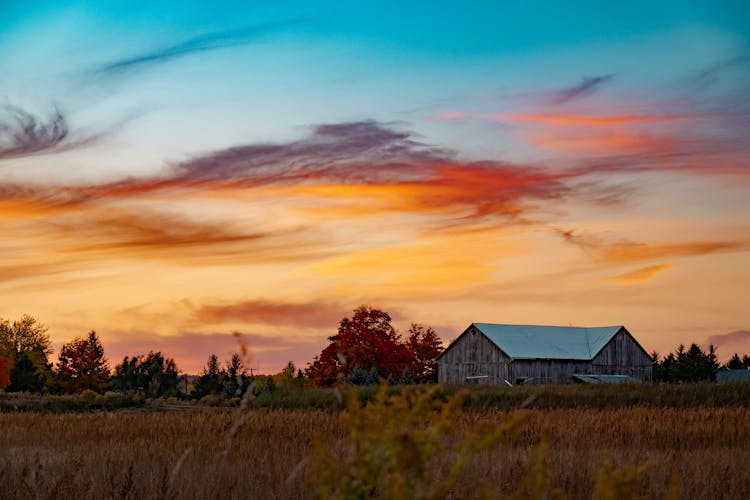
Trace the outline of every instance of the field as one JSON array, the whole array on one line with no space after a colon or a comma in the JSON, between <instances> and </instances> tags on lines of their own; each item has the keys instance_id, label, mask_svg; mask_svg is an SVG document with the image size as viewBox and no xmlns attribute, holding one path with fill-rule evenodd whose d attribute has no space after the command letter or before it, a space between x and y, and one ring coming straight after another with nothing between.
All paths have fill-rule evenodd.
<instances>
[{"instance_id":1,"label":"field","mask_svg":"<svg viewBox=\"0 0 750 500\"><path fill-rule=\"evenodd\" d=\"M341 439L347 432L339 411L306 409L252 409L243 413L238 409L186 406L180 411L151 411L145 408L81 413L0 412L0 495L6 498L307 498L311 494L310 460L306 460L316 436L334 456L345 454ZM543 455L549 484L566 492L572 498L591 498L597 476L606 461L625 472L610 476L633 482L635 491L645 498L663 497L676 479L682 498L750 498L750 447L746 446L750 430L750 413L744 405L724 406L584 408L467 409L461 413L445 439L460 442L477 423L496 425L518 416L522 422L506 446L494 446L480 451L462 474L448 496L459 498L476 497L482 482L495 494L511 494L529 474L540 443L545 439L549 447ZM447 454L433 457L427 465L435 478L444 475L453 457Z\"/></svg>"}]
</instances>

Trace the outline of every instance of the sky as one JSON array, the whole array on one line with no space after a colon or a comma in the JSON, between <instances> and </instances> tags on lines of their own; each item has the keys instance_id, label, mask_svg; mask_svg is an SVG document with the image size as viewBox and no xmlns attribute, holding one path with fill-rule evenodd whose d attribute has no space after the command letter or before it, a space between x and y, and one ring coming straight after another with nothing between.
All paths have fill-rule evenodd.
<instances>
[{"instance_id":1,"label":"sky","mask_svg":"<svg viewBox=\"0 0 750 500\"><path fill-rule=\"evenodd\" d=\"M0 1L0 318L13 320L28 312L48 326L54 347L96 329L113 366L125 356L161 350L187 372L198 373L211 353L227 360L241 342L249 346L252 367L263 373L276 373L290 360L303 369L323 347L341 319L362 303L388 311L401 334L414 322L434 327L446 344L473 322L588 326L625 325L647 350L665 354L681 343L716 344L721 359L750 350L750 10L747 2L517 2L306 2Z\"/></svg>"}]
</instances>

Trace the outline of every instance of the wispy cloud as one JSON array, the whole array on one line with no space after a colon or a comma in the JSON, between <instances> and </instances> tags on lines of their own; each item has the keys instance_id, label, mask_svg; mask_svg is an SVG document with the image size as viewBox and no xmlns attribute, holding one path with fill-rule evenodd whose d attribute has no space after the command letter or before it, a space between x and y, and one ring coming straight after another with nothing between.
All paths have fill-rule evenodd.
<instances>
[{"instance_id":1,"label":"wispy cloud","mask_svg":"<svg viewBox=\"0 0 750 500\"><path fill-rule=\"evenodd\" d=\"M669 259L674 258L733 252L747 251L750 246L750 242L742 240L730 241L690 241L649 244L625 240L619 240L613 241L593 235L580 234L569 230L557 230L558 234L567 242L577 246L589 255L599 261L611 263L626 263ZM642 272L646 275L660 272L666 269L656 265L636 271L636 273Z\"/></svg>"},{"instance_id":2,"label":"wispy cloud","mask_svg":"<svg viewBox=\"0 0 750 500\"><path fill-rule=\"evenodd\" d=\"M0 185L0 219L44 218L43 226L48 235L68 242L60 248L93 254L123 252L131 255L199 257L203 248L211 248L211 258L230 261L242 255L279 260L325 254L321 238L309 240L300 227L292 233L267 229L246 230L236 217L233 222L185 215L179 217L163 209L165 201L199 200L203 203L232 203L234 207L252 206L264 195L304 213L308 225L322 217L337 217L341 220L377 215L404 214L420 217L421 231L447 231L492 225L529 223L545 212L545 207L576 197L610 204L620 191L609 186L599 188L593 175L644 166L614 161L585 163L573 168L556 168L491 161L464 162L448 150L423 143L418 137L391 124L364 121L315 126L306 137L284 143L240 145L203 154L168 166L158 175L91 185L39 187ZM674 257L744 250L748 244L738 241L698 241L650 244L628 241L604 242L571 232L559 231L564 238L604 262L631 262L669 260Z\"/></svg>"},{"instance_id":3,"label":"wispy cloud","mask_svg":"<svg viewBox=\"0 0 750 500\"><path fill-rule=\"evenodd\" d=\"M91 71L90 75L95 77L114 76L156 65L165 63L200 52L204 52L249 44L260 39L263 35L312 21L312 18L298 18L274 22L262 23L231 30L207 33L194 36L172 44L105 63Z\"/></svg>"},{"instance_id":4,"label":"wispy cloud","mask_svg":"<svg viewBox=\"0 0 750 500\"><path fill-rule=\"evenodd\" d=\"M723 73L729 70L750 62L750 54L744 53L717 62L701 69L693 74L691 78L694 85L698 87L707 87L717 82Z\"/></svg>"},{"instance_id":5,"label":"wispy cloud","mask_svg":"<svg viewBox=\"0 0 750 500\"><path fill-rule=\"evenodd\" d=\"M563 114L531 114L509 113L493 113L489 114L476 115L479 117L490 120L522 122L538 122L542 123L562 126L569 125L583 125L593 127L610 125L656 123L685 119L696 118L698 115L678 114L671 114L661 115L657 114L627 115L594 116Z\"/></svg>"},{"instance_id":6,"label":"wispy cloud","mask_svg":"<svg viewBox=\"0 0 750 500\"><path fill-rule=\"evenodd\" d=\"M246 300L241 302L209 304L203 305L195 311L196 319L202 322L211 324L239 322L255 324L268 324L280 326L291 326L307 328L328 328L334 331L340 319L347 315L352 307L343 306L337 303L325 302L305 302L299 303L264 300Z\"/></svg>"},{"instance_id":7,"label":"wispy cloud","mask_svg":"<svg viewBox=\"0 0 750 500\"><path fill-rule=\"evenodd\" d=\"M641 268L618 275L608 280L615 283L627 285L636 284L646 282L651 280L658 275L666 271L672 267L672 265L668 263L666 264L660 264Z\"/></svg>"},{"instance_id":8,"label":"wispy cloud","mask_svg":"<svg viewBox=\"0 0 750 500\"><path fill-rule=\"evenodd\" d=\"M209 153L172 165L155 177L131 178L107 184L30 189L19 186L0 186L0 203L23 205L43 211L106 203L116 200L151 196L176 190L195 192L230 192L264 187L287 188L286 195L315 196L328 201L355 198L371 202L370 210L440 214L445 216L478 218L491 216L518 217L524 213L524 200L561 198L571 192L565 183L571 174L544 170L538 167L492 161L461 162L449 151L421 143L413 135L373 121L316 126L308 137L287 143L237 146Z\"/></svg>"},{"instance_id":9,"label":"wispy cloud","mask_svg":"<svg viewBox=\"0 0 750 500\"><path fill-rule=\"evenodd\" d=\"M553 104L562 104L580 98L591 95L598 91L600 88L608 83L614 78L614 74L591 77L583 77L580 83L574 86L570 87L551 93L551 99Z\"/></svg>"},{"instance_id":10,"label":"wispy cloud","mask_svg":"<svg viewBox=\"0 0 750 500\"><path fill-rule=\"evenodd\" d=\"M63 216L35 225L35 238L46 240L48 245L62 256L95 258L126 257L141 259L159 259L178 264L199 265L233 265L241 263L290 262L330 255L331 249L325 247L319 236L310 235L304 228L298 226L292 234L280 228L264 231L247 228L237 220L198 218L142 208L126 209L103 208L99 206L72 216Z\"/></svg>"},{"instance_id":11,"label":"wispy cloud","mask_svg":"<svg viewBox=\"0 0 750 500\"><path fill-rule=\"evenodd\" d=\"M89 146L101 139L106 134L71 134L67 120L59 109L55 109L47 119L41 117L15 106L0 107L0 161L10 159L38 155L56 153Z\"/></svg>"},{"instance_id":12,"label":"wispy cloud","mask_svg":"<svg viewBox=\"0 0 750 500\"><path fill-rule=\"evenodd\" d=\"M748 178L750 161L750 111L745 100L734 95L709 103L696 98L680 97L678 93L666 97L655 94L611 93L588 98L611 80L612 75L584 79L579 85L553 92L529 92L508 97L500 110L469 110L453 109L439 113L434 117L442 121L476 120L489 122L495 130L497 122L504 125L503 133L517 140L524 141L541 155L567 167L580 169L580 176L623 172L636 173L660 171L690 175ZM704 71L702 79L747 62L746 56L733 58Z\"/></svg>"}]
</instances>

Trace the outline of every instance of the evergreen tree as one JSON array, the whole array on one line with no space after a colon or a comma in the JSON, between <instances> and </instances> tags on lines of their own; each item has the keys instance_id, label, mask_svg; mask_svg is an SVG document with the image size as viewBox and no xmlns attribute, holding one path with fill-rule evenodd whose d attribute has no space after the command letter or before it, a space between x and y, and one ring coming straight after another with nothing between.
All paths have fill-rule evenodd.
<instances>
[{"instance_id":1,"label":"evergreen tree","mask_svg":"<svg viewBox=\"0 0 750 500\"><path fill-rule=\"evenodd\" d=\"M715 379L715 374L719 367L715 348L712 344L706 352L693 342L687 350L683 344L679 345L676 351L668 355L660 361L656 360L653 371L653 379L657 382L690 382L711 381Z\"/></svg>"},{"instance_id":2,"label":"evergreen tree","mask_svg":"<svg viewBox=\"0 0 750 500\"><path fill-rule=\"evenodd\" d=\"M248 380L247 373L242 358L239 353L234 353L231 358L226 364L226 369L224 373L223 390L224 397L239 397L243 394L248 385Z\"/></svg>"},{"instance_id":3,"label":"evergreen tree","mask_svg":"<svg viewBox=\"0 0 750 500\"><path fill-rule=\"evenodd\" d=\"M10 371L10 383L8 390L12 392L34 392L41 393L44 385L45 379L27 353L22 353L15 363Z\"/></svg>"},{"instance_id":4,"label":"evergreen tree","mask_svg":"<svg viewBox=\"0 0 750 500\"><path fill-rule=\"evenodd\" d=\"M225 373L220 368L217 355L213 354L209 357L201 374L196 380L193 395L197 397L201 397L212 394L220 394L223 390L223 385L225 377Z\"/></svg>"},{"instance_id":5,"label":"evergreen tree","mask_svg":"<svg viewBox=\"0 0 750 500\"><path fill-rule=\"evenodd\" d=\"M115 367L114 374L109 381L111 389L123 391L136 391L141 392L151 397L169 396L179 394L179 375L177 367L173 359L164 357L160 352L151 352L145 356L125 357L121 363Z\"/></svg>"}]
</instances>

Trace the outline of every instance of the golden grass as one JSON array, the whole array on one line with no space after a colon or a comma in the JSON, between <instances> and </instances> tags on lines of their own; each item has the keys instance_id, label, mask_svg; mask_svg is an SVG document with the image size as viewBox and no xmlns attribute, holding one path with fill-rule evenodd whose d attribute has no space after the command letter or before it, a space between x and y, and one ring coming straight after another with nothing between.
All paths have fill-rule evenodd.
<instances>
[{"instance_id":1,"label":"golden grass","mask_svg":"<svg viewBox=\"0 0 750 500\"><path fill-rule=\"evenodd\" d=\"M10 413L0 414L0 495L4 498L270 498L304 498L310 495L305 486L305 465L300 465L309 453L313 437L318 434L337 454L343 433L337 413L310 411L252 411L234 436L224 459L225 437L237 419L237 412L213 410L166 413L135 412L72 414ZM666 494L673 468L678 473L683 498L750 498L750 445L750 412L742 408L711 408L673 409L633 408L610 410L574 409L516 410L528 417L509 447L483 451L464 472L453 497L475 497L480 479L499 492L513 492L527 472L543 435L548 435L547 470L552 485L564 490L573 498L591 498L597 473L605 460L611 459L615 467L647 466L638 481L638 492L648 499ZM509 411L467 412L460 416L455 439L478 421L505 421ZM431 464L438 475L447 466L448 458L437 457Z\"/></svg>"}]
</instances>

